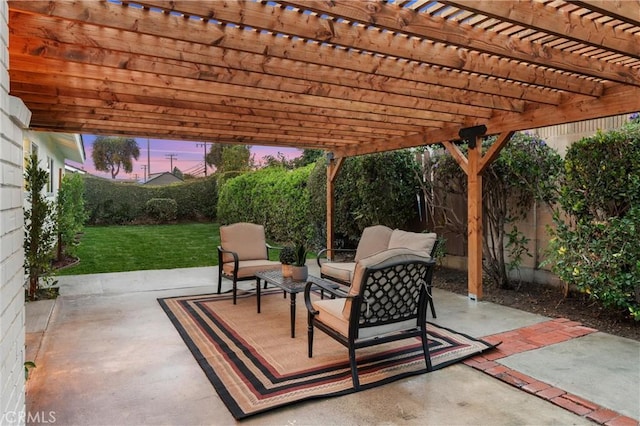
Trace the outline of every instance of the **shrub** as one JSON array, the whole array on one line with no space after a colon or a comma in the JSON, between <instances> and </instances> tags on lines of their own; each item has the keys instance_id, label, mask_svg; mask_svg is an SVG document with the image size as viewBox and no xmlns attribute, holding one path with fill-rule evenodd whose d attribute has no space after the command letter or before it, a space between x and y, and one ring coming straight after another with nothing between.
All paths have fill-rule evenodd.
<instances>
[{"instance_id":1,"label":"shrub","mask_svg":"<svg viewBox=\"0 0 640 426\"><path fill-rule=\"evenodd\" d=\"M80 174L72 173L64 174L57 197L57 216L58 238L58 258L60 259L63 253L71 256L75 255L77 244L76 235L82 232L85 223L87 219L87 213L85 209L84 190L84 180Z\"/></svg>"},{"instance_id":2,"label":"shrub","mask_svg":"<svg viewBox=\"0 0 640 426\"><path fill-rule=\"evenodd\" d=\"M146 216L146 202L153 198L169 198L175 200L177 204L176 219L181 220L192 220L215 219L218 195L217 188L217 181L216 176L163 186L148 187L135 184L122 183L89 176L85 176L85 198L89 224L127 224L141 220Z\"/></svg>"},{"instance_id":3,"label":"shrub","mask_svg":"<svg viewBox=\"0 0 640 426\"><path fill-rule=\"evenodd\" d=\"M403 150L346 158L335 183L335 203L334 222L336 239L342 238L346 239L345 245L353 246L358 240L364 228L372 225L383 224L393 228L406 228L411 220L417 218L416 197L419 186L417 175L417 165L414 155L408 150ZM314 227L314 236L316 241L326 241L326 160L317 161L309 180L310 210Z\"/></svg>"},{"instance_id":4,"label":"shrub","mask_svg":"<svg viewBox=\"0 0 640 426\"><path fill-rule=\"evenodd\" d=\"M153 219L160 223L164 223L175 220L177 216L177 204L175 200L168 198L152 198L146 202L146 213Z\"/></svg>"},{"instance_id":5,"label":"shrub","mask_svg":"<svg viewBox=\"0 0 640 426\"><path fill-rule=\"evenodd\" d=\"M27 205L24 209L25 228L24 239L25 256L24 261L24 269L29 281L28 294L31 300L35 299L42 280L46 284L50 284L52 280L51 275L52 268L51 261L53 257L53 247L56 235L54 216L55 212L53 203L43 195L43 191L48 182L49 174L46 170L40 168L37 155L33 153L27 160L24 174Z\"/></svg>"},{"instance_id":6,"label":"shrub","mask_svg":"<svg viewBox=\"0 0 640 426\"><path fill-rule=\"evenodd\" d=\"M574 286L594 299L601 301L604 306L640 320L640 241L636 235L640 230L640 122L634 121L620 129L597 134L574 143L567 152L565 160L566 173L562 184L559 202L561 209L554 216L555 230L551 230L552 236L549 248L549 259L553 271L569 286Z\"/></svg>"},{"instance_id":7,"label":"shrub","mask_svg":"<svg viewBox=\"0 0 640 426\"><path fill-rule=\"evenodd\" d=\"M248 172L227 181L220 189L217 215L221 224L226 224L240 222L250 222L264 225L267 237L273 240L283 242L309 241L312 234L309 216L309 193L307 187L307 180L314 165L310 165L290 171L280 167L269 167L252 172Z\"/></svg>"}]
</instances>

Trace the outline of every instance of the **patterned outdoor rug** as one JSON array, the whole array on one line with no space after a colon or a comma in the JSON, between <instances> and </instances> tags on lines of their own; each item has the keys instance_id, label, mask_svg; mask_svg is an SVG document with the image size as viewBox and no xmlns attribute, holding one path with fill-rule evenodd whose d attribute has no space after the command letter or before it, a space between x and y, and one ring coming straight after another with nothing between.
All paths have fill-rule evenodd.
<instances>
[{"instance_id":1,"label":"patterned outdoor rug","mask_svg":"<svg viewBox=\"0 0 640 426\"><path fill-rule=\"evenodd\" d=\"M266 291L263 295L261 313L257 315L255 295L239 294L237 305L233 306L229 295L204 295L157 299L225 404L237 420L282 406L309 399L354 393L347 349L318 330L314 334L314 358L307 357L306 310L302 293L297 296L296 327L296 338L290 338L290 298L284 300L282 291ZM391 382L408 376L425 373L426 366L418 338L357 350L360 383L363 390ZM489 343L428 323L430 352L434 369L442 368L494 347Z\"/></svg>"}]
</instances>

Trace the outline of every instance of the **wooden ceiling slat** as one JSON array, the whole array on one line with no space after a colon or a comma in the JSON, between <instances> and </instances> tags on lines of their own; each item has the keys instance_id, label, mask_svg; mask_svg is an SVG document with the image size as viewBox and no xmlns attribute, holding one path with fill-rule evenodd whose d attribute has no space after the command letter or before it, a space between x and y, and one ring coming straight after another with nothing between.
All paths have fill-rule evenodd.
<instances>
[{"instance_id":1,"label":"wooden ceiling slat","mask_svg":"<svg viewBox=\"0 0 640 426\"><path fill-rule=\"evenodd\" d=\"M536 70L529 66L512 61L508 68L509 72L501 72L500 60L493 56L498 49L506 57L521 60L531 60L533 56L545 59L545 64L551 61L546 52L531 52L527 55L517 55L517 47L510 49L504 46L496 46L495 51L474 53L459 52L444 45L414 38L407 39L395 36L390 32L371 31L365 28L334 22L330 27L326 20L309 15L304 16L302 25L293 25L292 20L301 18L289 12L259 3L239 1L205 4L200 2L167 0L169 1L143 1L144 4L169 10L175 10L201 16L213 15L224 21L236 19L244 25L280 33L286 26L290 35L346 46L350 46L370 52L456 69L487 75L491 74L530 84L537 84L552 87L556 85L582 92L584 86L574 85L575 81L550 70ZM611 72L602 73L615 81L627 77L633 81L639 78L628 70L613 66L603 65L604 68L613 68ZM474 31L463 34L468 43L473 45L475 39L480 38L487 44L495 44L490 40L496 35L485 35ZM573 58L580 63L572 71L595 72L589 63L581 58ZM223 38L217 45L231 48L242 49L242 45L233 44L227 38ZM334 6L326 6L325 2L304 1L305 9L310 3L329 10ZM569 58L561 53L556 62L566 65ZM348 2L349 5L362 5L362 2ZM218 3L221 7L210 7ZM510 45L518 42L509 40ZM441 34L446 34L445 30L440 30Z\"/></svg>"},{"instance_id":2,"label":"wooden ceiling slat","mask_svg":"<svg viewBox=\"0 0 640 426\"><path fill-rule=\"evenodd\" d=\"M76 47L34 39L25 39L17 37L11 41L23 46L22 50L37 55L39 63L44 58L53 60L51 66L55 67L59 61L72 61L78 64L107 67L118 70L123 69L132 71L150 73L169 77L176 77L256 88L345 100L375 103L422 110L429 110L447 113L453 112L457 114L469 116L490 116L490 108L482 108L476 105L468 105L464 100L454 104L455 96L447 102L420 98L417 91L407 92L414 96L402 95L374 90L356 88L324 82L318 82L296 78L288 78L250 71L233 69L210 65L194 64L161 58L112 52L103 49L85 48L80 53ZM300 72L300 68L292 70Z\"/></svg>"},{"instance_id":3,"label":"wooden ceiling slat","mask_svg":"<svg viewBox=\"0 0 640 426\"><path fill-rule=\"evenodd\" d=\"M568 2L577 6L586 8L630 24L634 26L640 26L640 0L625 0L621 1L603 0L568 0Z\"/></svg>"},{"instance_id":4,"label":"wooden ceiling slat","mask_svg":"<svg viewBox=\"0 0 640 426\"><path fill-rule=\"evenodd\" d=\"M57 96L34 94L33 91L39 91L42 86L28 89L25 84L16 83L17 89L24 101L28 102L33 111L47 111L55 109L72 111L85 110L100 112L105 114L109 111L116 115L120 112L132 115L139 114L156 114L160 121L164 115L182 116L186 119L238 121L249 122L259 126L263 124L272 125L295 126L322 130L328 128L345 129L367 134L416 133L428 131L427 127L390 122L386 123L369 120L364 121L353 118L342 118L317 115L289 113L256 109L248 111L242 108L223 106L211 106L207 104L194 102L183 102L170 106L162 104L162 99L156 98L147 98L145 104L135 102L132 96L121 94L116 95L121 101L104 100L94 99L89 92L83 93L79 90L60 90ZM439 127L446 123L439 123Z\"/></svg>"},{"instance_id":5,"label":"wooden ceiling slat","mask_svg":"<svg viewBox=\"0 0 640 426\"><path fill-rule=\"evenodd\" d=\"M110 108L93 108L89 110L80 106L60 106L48 104L41 104L31 103L33 112L46 112L50 117L55 117L61 121L66 117L71 121L79 121L83 119L100 118L106 120L116 118L126 121L134 121L139 118L143 120L151 120L165 124L172 122L174 126L180 123L213 126L217 129L232 130L237 128L254 129L258 133L260 129L276 130L281 129L286 132L298 132L302 135L313 135L321 131L330 136L338 135L363 140L370 139L374 134L378 137L397 136L407 136L409 132L391 129L376 129L374 133L373 129L353 128L332 124L316 124L312 122L298 123L293 122L289 123L259 123L252 120L243 120L234 116L233 120L217 118L187 117L181 114L156 113L150 112L136 111L134 116L132 109L122 110L114 110Z\"/></svg>"},{"instance_id":6,"label":"wooden ceiling slat","mask_svg":"<svg viewBox=\"0 0 640 426\"><path fill-rule=\"evenodd\" d=\"M499 113L490 120L473 124L483 124L487 126L487 135L498 134L505 132L525 130L623 114L632 111L640 110L640 88L635 87L629 88L621 86L616 86L598 99L583 99L577 98L558 107L542 107L516 115L507 113ZM447 126L428 133L393 139L386 141L389 145L395 146L399 149L425 145L447 140L459 140L458 132L459 126ZM384 147L378 144L377 149L370 145L364 147L355 146L340 152L345 156L384 151Z\"/></svg>"},{"instance_id":7,"label":"wooden ceiling slat","mask_svg":"<svg viewBox=\"0 0 640 426\"><path fill-rule=\"evenodd\" d=\"M171 39L153 37L120 30L77 24L77 30L71 34L63 23L13 12L10 18L16 25L16 34L34 38L47 37L57 41L81 46L89 38L93 47L149 55L161 55L165 58L205 64L218 64L231 67L239 66L280 74L282 69L296 69L304 66L305 78L320 76L335 82L350 77L359 82L369 82L373 89L396 83L402 87L404 82L409 82L409 89L416 85L426 84L439 87L441 91L450 89L463 90L445 95L454 98L458 97L469 101L485 99L483 106L487 106L487 96L475 96L473 92L557 105L560 101L560 94L532 86L526 90L507 81L500 82L473 75L461 77L430 67L422 66L418 64L358 55L321 46L306 46L306 52L301 52L289 39L253 34L240 30L225 29L230 38L239 38L237 43L245 46L256 45L255 53L194 44ZM265 43L272 43L266 56L258 47ZM489 103L502 104L499 100L489 99ZM258 37L253 39L248 36Z\"/></svg>"},{"instance_id":8,"label":"wooden ceiling slat","mask_svg":"<svg viewBox=\"0 0 640 426\"><path fill-rule=\"evenodd\" d=\"M21 51L44 58L50 58L88 63L95 65L116 66L143 71L147 70L133 67L136 61L143 61L154 66L158 61L173 69L185 69L184 76L190 75L199 78L216 81L231 80L236 84L240 84L239 76L253 76L254 82L248 81L243 84L251 86L266 79L274 80L278 77L309 87L335 83L345 87L340 90L356 89L369 90L445 102L442 107L448 110L455 106L445 104L457 103L465 106L520 111L524 110L524 101L496 95L479 94L471 91L451 88L445 89L436 85L378 76L345 70L337 71L325 66L304 64L284 59L275 58L265 62L264 57L251 53L223 50L219 56L224 65L213 65L217 63L212 56L191 55L187 52L181 52L182 61L141 53L118 52L96 47L82 47L61 42L58 35L53 36L55 40L36 37L24 26L12 36L12 42ZM198 58L207 62L195 62ZM130 50L136 50L134 45Z\"/></svg>"},{"instance_id":9,"label":"wooden ceiling slat","mask_svg":"<svg viewBox=\"0 0 640 426\"><path fill-rule=\"evenodd\" d=\"M623 37L609 25L605 25L586 19L582 19L572 14L562 13L541 3L520 0L507 3L502 2L479 0L472 0L456 1L446 0L447 4L473 11L478 12L517 24L522 24L540 31L560 37L566 37L578 42L593 46L600 47L628 56L640 56L640 37Z\"/></svg>"},{"instance_id":10,"label":"wooden ceiling slat","mask_svg":"<svg viewBox=\"0 0 640 426\"><path fill-rule=\"evenodd\" d=\"M551 71L531 68L517 63L511 63L507 66L497 58L472 53L464 55L446 48L442 45L430 45L425 47L420 43L413 42L408 45L394 38L392 34L378 34L364 29L336 23L331 28L344 28L345 38L338 41L348 45L369 51L395 56L486 75L493 75L526 83L594 95L601 93L601 86L594 82L578 81ZM157 27L148 26L142 31L137 30L131 23L132 18L127 17L122 25L118 20L125 10L130 10L135 19L149 21L155 12L148 12L144 15L138 10L131 7L127 8L110 3L101 7L91 6L92 1L74 3L75 7L65 2L61 8L57 2L54 7L45 7L38 1L33 2L16 2L20 10L28 12L43 12L61 18L76 20L88 15L86 21L98 25L126 30L135 30L140 33L183 40L188 39L192 32L196 34L192 41L240 50L256 48L258 52L264 53L265 39L258 32L226 28L223 37L213 39L199 36L202 31L201 24L191 19L179 19L174 16L157 13L165 19L173 18L182 28L181 32L172 27L172 31L167 32L166 25ZM263 19L258 22L245 22L251 17L267 15L270 21L274 20L266 12L244 15L247 9L258 7L268 7L253 3L243 3L241 9L236 2L224 3L218 1L203 6L198 2L187 2L183 8L199 8L203 16L225 14L225 18L230 19L234 16L240 16L243 24L263 28L270 22ZM149 5L170 7L176 2L144 2ZM321 18L306 17L304 24L292 28L304 28L308 32L309 20ZM325 29L322 22L316 25L318 33ZM284 38L269 36L267 40L274 42ZM327 35L320 34L316 38L322 41L326 40ZM304 42L296 41L295 45L300 50ZM114 8L114 14L104 8ZM277 24L271 31L277 31ZM219 8L206 8L210 5ZM236 7L232 12L227 10ZM215 38L220 34L216 31Z\"/></svg>"},{"instance_id":11,"label":"wooden ceiling slat","mask_svg":"<svg viewBox=\"0 0 640 426\"><path fill-rule=\"evenodd\" d=\"M358 113L375 113L417 119L460 122L461 118L452 113L436 112L425 110L415 110L410 106L402 107L351 100L333 99L305 94L291 93L271 89L249 88L230 84L191 79L125 70L49 60L44 67L34 56L15 56L13 62L17 68L31 71L22 73L16 71L11 73L19 82L31 77L36 80L49 79L49 75L53 72L60 77L90 80L91 76L102 75L94 84L103 84L101 81L135 85L140 90L158 93L170 87L176 92L173 96L202 98L206 96L227 104L243 105L249 107L259 103L278 105L287 105L294 109L299 106L309 108L313 111L318 108L327 108ZM37 76L27 77L28 73L38 73Z\"/></svg>"},{"instance_id":12,"label":"wooden ceiling slat","mask_svg":"<svg viewBox=\"0 0 640 426\"><path fill-rule=\"evenodd\" d=\"M459 128L483 124L494 134L640 111L639 1L622 2L545 0L481 1L365 1L355 0L263 1L145 1L120 4L113 1L52 1L9 1L9 93L22 99L32 112L32 128L56 131L327 149L339 156L364 154L457 139Z\"/></svg>"},{"instance_id":13,"label":"wooden ceiling slat","mask_svg":"<svg viewBox=\"0 0 640 426\"><path fill-rule=\"evenodd\" d=\"M408 9L403 9L391 4L378 3L376 8L370 7L363 3L346 0L335 0L330 3L319 0L287 1L301 8L302 4L308 8L325 13L335 14L366 22L374 22L379 26L411 35L427 38L434 41L476 50L482 53L504 57L557 69L625 83L640 85L640 78L630 69L613 64L603 64L597 69L593 68L587 58L561 51L541 50L537 44L495 33L465 28L454 22L443 19L436 20L424 14L406 13ZM511 10L502 2L493 2L496 9ZM530 15L534 10L531 1L523 4L522 8L527 9ZM626 44L637 53L638 45L630 41ZM512 22L519 22L514 18ZM500 32L499 27L495 31Z\"/></svg>"},{"instance_id":14,"label":"wooden ceiling slat","mask_svg":"<svg viewBox=\"0 0 640 426\"><path fill-rule=\"evenodd\" d=\"M169 90L157 94L149 93L145 96L134 95L130 94L133 86L115 83L110 83L99 88L98 91L87 88L83 90L79 81L74 81L73 87L68 88L60 83L53 95L66 95L70 97L89 97L102 99L107 106L119 102L125 103L127 108L131 108L132 104L164 105L170 107L180 108L202 104L201 100L187 96L181 96L179 91ZM419 121L403 117L390 117L370 113L366 114L356 114L348 113L340 114L335 111L326 111L319 109L312 111L303 109L296 111L280 111L283 116L293 116L299 119L310 116L328 116L331 112L333 120L344 120L344 122L366 124L374 129L383 125L393 128L406 126L409 131L411 126L417 131L421 130ZM245 108L241 106L224 106L228 110L239 110L245 114L258 115L272 115L276 114L271 103L267 105L256 105L252 108ZM31 84L23 84L16 80L15 88L17 94L24 95L28 93L44 93L43 87ZM444 122L429 122L422 129L444 126ZM179 100L175 100L175 96L180 96ZM41 78L40 83L44 83ZM323 133L318 136L322 137Z\"/></svg>"},{"instance_id":15,"label":"wooden ceiling slat","mask_svg":"<svg viewBox=\"0 0 640 426\"><path fill-rule=\"evenodd\" d=\"M201 140L215 141L219 139L230 140L234 139L240 142L251 145L256 141L261 145L265 144L279 146L298 146L302 144L310 144L314 147L318 148L326 146L339 147L357 143L357 141L350 141L340 138L325 138L319 143L317 139L294 135L287 135L280 133L274 133L264 132L257 137L252 132L234 131L215 130L204 128L199 128L192 126L174 125L168 125L164 127L170 139L183 133L185 136L202 138ZM104 130L113 130L118 129L131 134L142 134L148 131L151 135L158 124L153 122L141 123L119 121L111 122L104 120L89 119L77 122L76 132L85 133L85 129L93 129L98 127ZM48 124L53 126L60 121L53 119L42 123L45 128Z\"/></svg>"}]
</instances>

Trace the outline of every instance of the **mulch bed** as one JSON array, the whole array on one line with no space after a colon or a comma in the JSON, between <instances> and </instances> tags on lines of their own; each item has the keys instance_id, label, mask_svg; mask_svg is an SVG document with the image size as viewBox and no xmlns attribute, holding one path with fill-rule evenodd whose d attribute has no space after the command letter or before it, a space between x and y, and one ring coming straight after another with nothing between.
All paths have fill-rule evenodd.
<instances>
[{"instance_id":1,"label":"mulch bed","mask_svg":"<svg viewBox=\"0 0 640 426\"><path fill-rule=\"evenodd\" d=\"M587 295L572 293L565 299L562 289L538 284L523 283L518 290L500 289L490 285L485 282L483 289L483 300L494 303L553 318L566 318L603 332L640 341L640 321L635 321L624 317L623 313L613 312L602 307L597 301L589 300ZM461 271L448 268L439 267L434 274L433 286L441 289L464 295L468 294L466 271Z\"/></svg>"}]
</instances>

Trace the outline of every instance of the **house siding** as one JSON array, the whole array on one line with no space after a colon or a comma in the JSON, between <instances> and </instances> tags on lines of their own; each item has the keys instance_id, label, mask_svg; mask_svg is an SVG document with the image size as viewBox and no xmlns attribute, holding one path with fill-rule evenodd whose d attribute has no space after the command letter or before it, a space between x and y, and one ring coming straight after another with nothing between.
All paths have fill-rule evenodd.
<instances>
[{"instance_id":1,"label":"house siding","mask_svg":"<svg viewBox=\"0 0 640 426\"><path fill-rule=\"evenodd\" d=\"M22 205L23 132L21 127L11 118L12 100L9 96L8 51L8 5L6 0L0 0L0 122L0 303L0 424L25 424L25 381L23 364L25 360L25 323L23 255L23 214Z\"/></svg>"}]
</instances>

